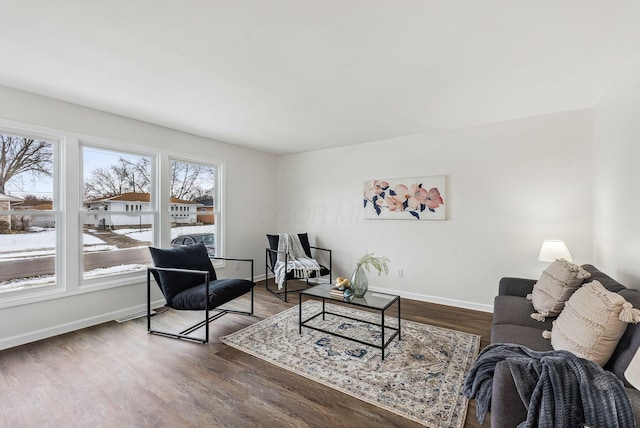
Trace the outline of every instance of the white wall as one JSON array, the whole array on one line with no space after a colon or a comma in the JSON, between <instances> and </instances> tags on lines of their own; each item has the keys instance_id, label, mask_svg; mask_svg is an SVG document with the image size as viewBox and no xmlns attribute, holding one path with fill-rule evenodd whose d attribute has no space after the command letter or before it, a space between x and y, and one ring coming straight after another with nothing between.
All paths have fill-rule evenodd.
<instances>
[{"instance_id":1,"label":"white wall","mask_svg":"<svg viewBox=\"0 0 640 428\"><path fill-rule=\"evenodd\" d=\"M628 287L640 288L640 168L638 163L640 158L640 61L630 69L595 107L594 113L594 258L598 267Z\"/></svg>"},{"instance_id":2,"label":"white wall","mask_svg":"<svg viewBox=\"0 0 640 428\"><path fill-rule=\"evenodd\" d=\"M582 110L436 133L423 134L353 146L279 157L278 162L278 232L309 232L312 242L335 250L333 259L337 275L350 276L358 258L367 250L391 259L389 277L368 274L370 288L396 291L407 297L491 311L499 277L505 276L538 277L546 265L536 260L543 239L564 239L577 263L592 263L592 118L590 109ZM362 220L363 181L370 179L411 177L444 173L448 178L448 191L444 197L448 213L447 221L387 220ZM394 278L398 269L404 269L404 279Z\"/></svg>"},{"instance_id":3,"label":"white wall","mask_svg":"<svg viewBox=\"0 0 640 428\"><path fill-rule=\"evenodd\" d=\"M577 263L592 262L593 199L592 124L591 109L436 133L430 133L297 155L277 157L0 86L0 118L193 155L205 153L226 163L227 254L254 257L257 275L262 273L266 232L309 232L314 243L334 249L334 265L338 275L349 276L357 259L367 250L391 258L391 273L387 278L369 274L371 288L398 292L407 297L467 307L490 310L498 279L504 275L537 277L545 265L536 260L542 239L565 239ZM0 349L112 319L139 309L145 298L143 284L134 285L0 309ZM447 221L366 221L362 219L362 183L368 179L418 176L443 173L448 176L448 193L444 196L448 214ZM404 279L394 278L397 270L404 269Z\"/></svg>"},{"instance_id":4,"label":"white wall","mask_svg":"<svg viewBox=\"0 0 640 428\"><path fill-rule=\"evenodd\" d=\"M263 216L258 218L262 208L272 204L275 197L275 177L276 157L262 153L153 125L0 86L0 119L32 124L45 127L170 151L188 156L226 161L226 248L228 256L254 257L256 264L256 273L261 274L260 264L264 257L264 235L276 228L275 220ZM143 283L0 309L0 349L109 320L140 310L145 300L145 287ZM221 276L232 276L238 273L229 271L235 267L231 266L219 272ZM248 269L240 274L248 276Z\"/></svg>"}]
</instances>

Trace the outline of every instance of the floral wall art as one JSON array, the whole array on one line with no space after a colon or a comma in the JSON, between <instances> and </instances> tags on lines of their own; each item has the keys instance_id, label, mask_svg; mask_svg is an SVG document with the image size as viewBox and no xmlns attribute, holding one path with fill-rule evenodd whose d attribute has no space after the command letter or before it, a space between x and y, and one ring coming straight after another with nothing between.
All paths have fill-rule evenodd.
<instances>
[{"instance_id":1,"label":"floral wall art","mask_svg":"<svg viewBox=\"0 0 640 428\"><path fill-rule=\"evenodd\" d=\"M444 197L446 192L446 175L393 179L380 179L364 181L364 219L402 219L425 220L446 220L446 214Z\"/></svg>"}]
</instances>

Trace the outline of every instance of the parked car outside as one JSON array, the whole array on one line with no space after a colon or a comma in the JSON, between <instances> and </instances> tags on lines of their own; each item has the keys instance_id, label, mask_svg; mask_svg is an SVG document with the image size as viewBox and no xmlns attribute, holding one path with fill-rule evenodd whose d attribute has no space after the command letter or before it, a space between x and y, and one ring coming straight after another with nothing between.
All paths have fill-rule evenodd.
<instances>
[{"instance_id":1,"label":"parked car outside","mask_svg":"<svg viewBox=\"0 0 640 428\"><path fill-rule=\"evenodd\" d=\"M171 247L178 247L200 243L204 243L207 248L208 253L210 257L215 256L215 238L213 233L205 233L201 234L195 234L181 235L175 238L171 242Z\"/></svg>"}]
</instances>

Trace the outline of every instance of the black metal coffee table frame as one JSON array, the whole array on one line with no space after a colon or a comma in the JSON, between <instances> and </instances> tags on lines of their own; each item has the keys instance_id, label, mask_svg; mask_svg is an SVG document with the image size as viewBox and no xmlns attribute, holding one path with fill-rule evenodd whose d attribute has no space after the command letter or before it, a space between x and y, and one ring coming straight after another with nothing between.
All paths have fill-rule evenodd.
<instances>
[{"instance_id":1,"label":"black metal coffee table frame","mask_svg":"<svg viewBox=\"0 0 640 428\"><path fill-rule=\"evenodd\" d=\"M342 299L330 294L331 284L322 284L300 292L299 295L299 334L302 334L302 326L366 345L381 349L382 360L384 360L385 349L396 336L401 340L401 305L400 296L392 295L384 293L372 292L367 292L362 298L354 297L350 299ZM324 321L326 314L369 324L380 327L382 335L380 344L371 343L313 326L306 324L321 315ZM326 310L326 300L333 302L340 303L350 306L359 306L380 311L381 321L379 324L361 319L331 312ZM312 316L305 320L302 319L302 310L303 296L315 297L322 300L322 311ZM398 328L387 326L385 324L385 311L397 301L397 308ZM385 340L385 330L392 330L391 335Z\"/></svg>"}]
</instances>

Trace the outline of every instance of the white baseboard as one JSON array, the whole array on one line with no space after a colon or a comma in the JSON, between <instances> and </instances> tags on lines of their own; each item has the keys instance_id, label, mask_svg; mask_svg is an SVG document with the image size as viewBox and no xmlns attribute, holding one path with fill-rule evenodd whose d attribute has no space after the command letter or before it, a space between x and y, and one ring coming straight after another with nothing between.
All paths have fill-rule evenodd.
<instances>
[{"instance_id":1,"label":"white baseboard","mask_svg":"<svg viewBox=\"0 0 640 428\"><path fill-rule=\"evenodd\" d=\"M254 282L257 282L265 280L266 276L263 274L259 275L254 275ZM269 277L270 278L272 278L271 274ZM247 279L249 279L248 277Z\"/></svg>"},{"instance_id":2,"label":"white baseboard","mask_svg":"<svg viewBox=\"0 0 640 428\"><path fill-rule=\"evenodd\" d=\"M67 333L132 315L142 311L146 311L146 304L142 304L120 310L94 316L22 334L0 339L0 350L6 349L55 336ZM371 287L370 290L385 293L395 294L405 298L456 307L492 313L493 309L492 305L485 305L472 302L408 292L377 287ZM158 308L165 304L164 298L159 300L152 302L152 308ZM254 276L256 282L264 280L264 275Z\"/></svg>"},{"instance_id":3,"label":"white baseboard","mask_svg":"<svg viewBox=\"0 0 640 428\"><path fill-rule=\"evenodd\" d=\"M493 313L493 306L491 305L482 304L454 299L440 297L427 295L422 294L377 287L370 287L369 290L385 293L398 295L404 298L438 304L485 312Z\"/></svg>"},{"instance_id":4,"label":"white baseboard","mask_svg":"<svg viewBox=\"0 0 640 428\"><path fill-rule=\"evenodd\" d=\"M480 304L478 303L459 300L422 294L377 287L370 287L369 289L373 291L390 294L398 295L404 298L438 304L485 312L493 313L493 305ZM269 279L273 278L273 275L269 274ZM263 278L259 280L264 279L264 275L262 275ZM255 282L259 281L257 278Z\"/></svg>"},{"instance_id":5,"label":"white baseboard","mask_svg":"<svg viewBox=\"0 0 640 428\"><path fill-rule=\"evenodd\" d=\"M141 311L146 311L146 304L143 304L108 313L98 315L67 323L49 327L47 328L5 338L0 339L0 350L6 349L55 336L86 328L95 325L111 321L137 313ZM164 299L160 299L151 303L153 309L163 306L165 303Z\"/></svg>"},{"instance_id":6,"label":"white baseboard","mask_svg":"<svg viewBox=\"0 0 640 428\"><path fill-rule=\"evenodd\" d=\"M470 302L463 300L451 299L447 297L443 297L431 296L427 294L413 293L407 291L393 290L388 288L370 287L369 290L390 294L395 294L406 299L417 300L421 302L437 303L437 304L442 305L453 306L457 308L470 309L476 311L493 313L493 305L484 305L480 303ZM264 280L264 274L261 279L255 279L256 282ZM273 275L269 274L269 279L273 278Z\"/></svg>"}]
</instances>

